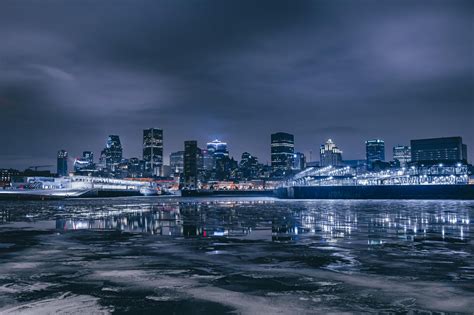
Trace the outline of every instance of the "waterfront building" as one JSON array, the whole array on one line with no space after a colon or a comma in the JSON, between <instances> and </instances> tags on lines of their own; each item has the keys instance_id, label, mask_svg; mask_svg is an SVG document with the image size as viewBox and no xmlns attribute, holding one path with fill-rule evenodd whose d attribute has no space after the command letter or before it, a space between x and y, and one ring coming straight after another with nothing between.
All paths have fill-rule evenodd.
<instances>
[{"instance_id":1,"label":"waterfront building","mask_svg":"<svg viewBox=\"0 0 474 315\"><path fill-rule=\"evenodd\" d=\"M163 129L151 128L143 130L143 159L145 162L145 170L147 174L154 176L161 176L162 171L163 159Z\"/></svg>"},{"instance_id":2,"label":"waterfront building","mask_svg":"<svg viewBox=\"0 0 474 315\"><path fill-rule=\"evenodd\" d=\"M400 167L407 167L407 166L411 161L411 146L398 145L393 147L393 160L398 163Z\"/></svg>"},{"instance_id":3,"label":"waterfront building","mask_svg":"<svg viewBox=\"0 0 474 315\"><path fill-rule=\"evenodd\" d=\"M411 140L411 156L412 162L415 162L419 164L431 164L442 163L449 164L462 163L467 164L467 146L462 141L462 137L445 137L441 138L435 138L425 139Z\"/></svg>"},{"instance_id":4,"label":"waterfront building","mask_svg":"<svg viewBox=\"0 0 474 315\"><path fill-rule=\"evenodd\" d=\"M184 142L184 184L189 188L197 188L198 180L198 161L200 153L200 150L197 145L197 141L192 140Z\"/></svg>"},{"instance_id":5,"label":"waterfront building","mask_svg":"<svg viewBox=\"0 0 474 315\"><path fill-rule=\"evenodd\" d=\"M366 146L366 156L367 166L370 170L372 168L372 164L377 161L385 161L385 144L383 140L379 139L375 139L371 140L368 140L365 142Z\"/></svg>"},{"instance_id":6,"label":"waterfront building","mask_svg":"<svg viewBox=\"0 0 474 315\"><path fill-rule=\"evenodd\" d=\"M58 176L67 176L68 174L68 152L64 150L59 150L57 154L57 172Z\"/></svg>"},{"instance_id":7,"label":"waterfront building","mask_svg":"<svg viewBox=\"0 0 474 315\"><path fill-rule=\"evenodd\" d=\"M293 161L292 170L295 171L301 171L305 169L306 167L306 159L304 154L300 152L296 152L293 157Z\"/></svg>"},{"instance_id":8,"label":"waterfront building","mask_svg":"<svg viewBox=\"0 0 474 315\"><path fill-rule=\"evenodd\" d=\"M0 169L0 188L11 186L10 185L14 176L18 176L20 175L20 171L13 169Z\"/></svg>"},{"instance_id":9,"label":"waterfront building","mask_svg":"<svg viewBox=\"0 0 474 315\"><path fill-rule=\"evenodd\" d=\"M291 170L293 165L294 147L294 136L291 134L283 132L278 132L271 135L271 163L273 175L277 177L281 177L287 175Z\"/></svg>"},{"instance_id":10,"label":"waterfront building","mask_svg":"<svg viewBox=\"0 0 474 315\"><path fill-rule=\"evenodd\" d=\"M328 139L325 144L321 145L320 148L320 167L333 166L337 167L342 166L343 166L342 157L342 153L343 153L331 139Z\"/></svg>"},{"instance_id":11,"label":"waterfront building","mask_svg":"<svg viewBox=\"0 0 474 315\"><path fill-rule=\"evenodd\" d=\"M170 154L170 162L171 172L174 173L183 173L184 169L184 151L178 151Z\"/></svg>"},{"instance_id":12,"label":"waterfront building","mask_svg":"<svg viewBox=\"0 0 474 315\"><path fill-rule=\"evenodd\" d=\"M107 139L106 146L101 153L101 158L102 162L109 171L114 171L115 169L121 161L123 157L123 151L119 136L117 135L110 135Z\"/></svg>"}]
</instances>

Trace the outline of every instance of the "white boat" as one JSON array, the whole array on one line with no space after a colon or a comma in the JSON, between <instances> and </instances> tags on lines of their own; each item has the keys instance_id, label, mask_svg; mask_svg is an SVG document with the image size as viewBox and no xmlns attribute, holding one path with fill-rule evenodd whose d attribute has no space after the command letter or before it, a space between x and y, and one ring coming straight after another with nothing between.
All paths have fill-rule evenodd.
<instances>
[{"instance_id":1,"label":"white boat","mask_svg":"<svg viewBox=\"0 0 474 315\"><path fill-rule=\"evenodd\" d=\"M140 188L140 193L145 196L151 196L158 195L159 193L157 187L147 186L145 186Z\"/></svg>"}]
</instances>

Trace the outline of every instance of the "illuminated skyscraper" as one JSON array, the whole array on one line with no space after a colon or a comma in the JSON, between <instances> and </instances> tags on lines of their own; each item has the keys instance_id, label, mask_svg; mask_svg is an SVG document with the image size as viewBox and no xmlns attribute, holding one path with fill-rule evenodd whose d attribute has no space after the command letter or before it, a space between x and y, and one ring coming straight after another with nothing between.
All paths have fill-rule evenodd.
<instances>
[{"instance_id":1,"label":"illuminated skyscraper","mask_svg":"<svg viewBox=\"0 0 474 315\"><path fill-rule=\"evenodd\" d=\"M161 176L161 171L163 163L163 133L162 129L151 128L143 130L143 159L145 162L145 168L147 173L154 176Z\"/></svg>"},{"instance_id":2,"label":"illuminated skyscraper","mask_svg":"<svg viewBox=\"0 0 474 315\"><path fill-rule=\"evenodd\" d=\"M57 154L57 172L58 176L67 176L68 174L68 152L64 150L59 150Z\"/></svg>"},{"instance_id":3,"label":"illuminated skyscraper","mask_svg":"<svg viewBox=\"0 0 474 315\"><path fill-rule=\"evenodd\" d=\"M306 159L304 154L299 152L298 152L294 154L293 159L293 163L292 168L293 170L298 172L304 170L306 166Z\"/></svg>"},{"instance_id":4,"label":"illuminated skyscraper","mask_svg":"<svg viewBox=\"0 0 474 315\"><path fill-rule=\"evenodd\" d=\"M321 145L320 148L320 165L321 167L332 166L341 166L343 165L342 158L342 150L340 150L334 142L330 139L328 139L325 144Z\"/></svg>"},{"instance_id":5,"label":"illuminated skyscraper","mask_svg":"<svg viewBox=\"0 0 474 315\"><path fill-rule=\"evenodd\" d=\"M87 161L91 164L95 163L94 162L94 155L92 151L83 151L83 155L82 158Z\"/></svg>"},{"instance_id":6,"label":"illuminated skyscraper","mask_svg":"<svg viewBox=\"0 0 474 315\"><path fill-rule=\"evenodd\" d=\"M175 173L183 173L184 169L184 151L177 151L179 152L174 152L170 154L170 163L171 171Z\"/></svg>"},{"instance_id":7,"label":"illuminated skyscraper","mask_svg":"<svg viewBox=\"0 0 474 315\"><path fill-rule=\"evenodd\" d=\"M200 150L197 145L197 141L193 140L189 141L185 141L184 146L185 146L184 155L184 179L185 185L189 188L197 188L198 166L199 162L198 161L200 154Z\"/></svg>"},{"instance_id":8,"label":"illuminated skyscraper","mask_svg":"<svg viewBox=\"0 0 474 315\"><path fill-rule=\"evenodd\" d=\"M229 156L229 154L226 142L222 142L216 139L216 140L207 143L207 155L211 155L214 160L213 163L215 168L215 166L218 161L223 159ZM207 162L208 165L211 162Z\"/></svg>"},{"instance_id":9,"label":"illuminated skyscraper","mask_svg":"<svg viewBox=\"0 0 474 315\"><path fill-rule=\"evenodd\" d=\"M393 147L393 160L398 162L400 165L400 167L406 167L411 161L411 150L410 146L396 145L398 146Z\"/></svg>"},{"instance_id":10,"label":"illuminated skyscraper","mask_svg":"<svg viewBox=\"0 0 474 315\"><path fill-rule=\"evenodd\" d=\"M366 154L367 166L370 170L371 169L374 162L379 161L385 161L385 145L383 140L379 139L375 139L373 140L367 140L366 143Z\"/></svg>"},{"instance_id":11,"label":"illuminated skyscraper","mask_svg":"<svg viewBox=\"0 0 474 315\"><path fill-rule=\"evenodd\" d=\"M291 171L293 165L294 147L294 135L282 132L278 132L271 135L271 162L272 170L275 176L283 176L287 175L289 171Z\"/></svg>"},{"instance_id":12,"label":"illuminated skyscraper","mask_svg":"<svg viewBox=\"0 0 474 315\"><path fill-rule=\"evenodd\" d=\"M105 165L108 170L114 171L115 169L121 161L123 156L123 152L119 136L117 135L110 135L107 140L105 149L101 153L101 159L105 161Z\"/></svg>"}]
</instances>

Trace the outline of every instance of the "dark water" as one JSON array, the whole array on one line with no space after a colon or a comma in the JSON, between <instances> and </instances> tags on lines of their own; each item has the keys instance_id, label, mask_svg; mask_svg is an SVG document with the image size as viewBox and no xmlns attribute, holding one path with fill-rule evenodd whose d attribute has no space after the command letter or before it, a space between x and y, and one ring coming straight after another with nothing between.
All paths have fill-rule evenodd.
<instances>
[{"instance_id":1,"label":"dark water","mask_svg":"<svg viewBox=\"0 0 474 315\"><path fill-rule=\"evenodd\" d=\"M474 312L474 201L283 201L271 199L194 199L132 198L35 202L0 202L0 313L21 313L40 314L53 312L76 313L109 313L206 314L232 313L255 314L336 313L401 313L424 314L428 312L469 313Z\"/></svg>"}]
</instances>

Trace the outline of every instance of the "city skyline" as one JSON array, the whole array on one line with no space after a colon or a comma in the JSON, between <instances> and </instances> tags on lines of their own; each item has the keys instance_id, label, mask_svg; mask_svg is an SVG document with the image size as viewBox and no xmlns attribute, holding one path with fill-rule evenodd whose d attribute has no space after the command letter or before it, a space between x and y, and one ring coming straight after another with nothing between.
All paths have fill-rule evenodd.
<instances>
[{"instance_id":1,"label":"city skyline","mask_svg":"<svg viewBox=\"0 0 474 315\"><path fill-rule=\"evenodd\" d=\"M193 4L170 1L115 2L113 6L91 2L72 3L24 1L20 3L7 1L0 4L0 108L2 115L0 166L22 168L37 164L54 164L58 149L66 149L73 158L90 149L98 156L108 134L120 135L126 157L141 157L142 128L156 127L164 130L164 156L183 149L183 141L195 139L202 145L217 138L228 143L231 156L238 157L247 150L264 163L271 160L268 145L270 134L281 131L295 135L295 149L316 161L320 145L331 137L343 151L345 159L363 159L365 155L364 140L381 138L389 149L396 145L408 145L411 139L461 136L468 147L470 157L474 156L474 134L471 121L474 116L471 14L473 5L470 1L390 2L365 1L363 5L323 1L301 1L290 6L285 1L235 2L200 1ZM392 150L386 150L387 158L391 158Z\"/></svg>"},{"instance_id":2,"label":"city skyline","mask_svg":"<svg viewBox=\"0 0 474 315\"><path fill-rule=\"evenodd\" d=\"M100 148L96 150L89 150L88 148L80 149L76 152L72 152L66 148L59 148L54 152L50 158L38 160L33 160L29 165L19 166L2 166L5 168L24 169L47 162L53 164L46 164L43 169L49 169L53 170L57 166L53 163L57 158L57 152L64 150L68 153L68 163L70 167L73 166L73 162L77 159L81 159L84 152L91 152L99 158L104 146L107 142L110 136L110 134L104 138L104 145ZM170 154L184 150L184 141L196 140L199 148L205 149L208 144L214 141L224 141L228 144L224 139L220 139L214 138L208 141L192 139L184 140L181 147L174 151L167 150L166 139L163 135L163 165L170 165ZM243 153L250 153L259 159L261 164L271 165L271 139L267 139L267 144L268 149L266 153L267 159L263 158L255 154L250 150L246 150L237 153L232 150L232 143L230 143L229 149L229 157L239 160ZM297 135L294 135L295 141L295 153L300 152L304 154L307 162L320 162L320 148L328 141L332 141L332 138L322 140L320 145L317 146L317 149L312 151L310 155L310 150L301 150L297 145ZM366 140L361 140L361 147L364 149L362 155L355 156L343 149L342 160L366 160L366 142L374 139L368 139ZM403 143L389 144L385 147L385 161L390 161L394 159L393 153L393 149L398 146L410 146L410 141L415 139L409 139ZM143 137L137 141L141 141L142 149L137 155L132 155L128 154L127 145L122 143L123 159L127 159L136 158L141 159L143 154ZM160 129L165 136L167 132L157 127L151 127L142 130L142 132L151 129ZM467 144L468 162L471 163L471 157L469 154L471 148ZM449 138L452 136L442 136L441 138ZM434 137L428 137L426 139L436 138ZM283 132L282 130L275 133ZM121 135L116 135L121 138Z\"/></svg>"}]
</instances>

